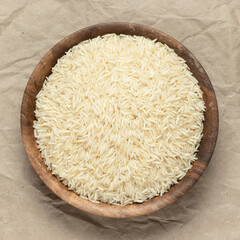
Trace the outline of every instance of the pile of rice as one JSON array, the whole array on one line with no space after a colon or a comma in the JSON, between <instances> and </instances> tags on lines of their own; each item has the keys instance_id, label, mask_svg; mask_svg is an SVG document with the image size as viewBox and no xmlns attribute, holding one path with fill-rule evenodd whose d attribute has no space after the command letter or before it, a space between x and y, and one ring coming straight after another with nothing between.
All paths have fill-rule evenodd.
<instances>
[{"instance_id":1,"label":"pile of rice","mask_svg":"<svg viewBox=\"0 0 240 240\"><path fill-rule=\"evenodd\" d=\"M68 51L57 63L52 70L52 74L45 80L43 87L36 99L36 120L34 124L34 132L38 146L46 165L63 183L82 197L97 203L101 202L118 205L124 205L136 202L140 203L159 195L163 195L170 187L181 179L191 167L192 162L196 159L196 153L202 136L204 115L204 104L201 90L196 79L192 75L184 60L166 45L143 37L111 34L82 42Z\"/></svg>"}]
</instances>

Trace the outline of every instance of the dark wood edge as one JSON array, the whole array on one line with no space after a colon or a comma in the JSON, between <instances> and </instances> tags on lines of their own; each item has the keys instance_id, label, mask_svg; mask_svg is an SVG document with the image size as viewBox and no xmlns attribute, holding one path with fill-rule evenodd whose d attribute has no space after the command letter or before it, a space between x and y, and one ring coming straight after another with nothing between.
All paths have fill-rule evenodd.
<instances>
[{"instance_id":1,"label":"dark wood edge","mask_svg":"<svg viewBox=\"0 0 240 240\"><path fill-rule=\"evenodd\" d=\"M158 210L171 204L180 198L191 189L203 173L207 166L210 160L214 150L217 138L218 128L219 123L217 102L213 87L205 71L195 56L180 43L166 34L147 26L131 23L105 23L88 27L78 31L66 37L52 48L41 60L35 68L29 80L23 96L21 111L21 129L24 145L30 161L34 169L43 181L54 193L67 202L77 208L93 214L108 217L119 218L134 217L144 215ZM205 115L206 119L204 126L204 135L199 149L198 160L194 162L192 167L181 181L161 197L156 197L148 201L141 204L135 204L124 206L115 206L101 203L97 204L81 198L72 191L70 191L49 172L44 164L39 151L38 152L36 142L33 135L32 120L35 118L34 113L26 114L30 107L36 109L31 99L35 98L37 92L41 89L41 85L36 82L36 77L42 70L50 74L52 66L56 65L56 59L63 55L63 49L66 53L67 50L81 41L111 32L120 33L124 33L134 35L146 35L153 40L158 35L157 40L165 43L175 50L177 54L184 58L189 66L191 71L198 67L198 71L193 71L194 76L198 79L201 88L204 94L204 99L207 103L207 107Z\"/></svg>"}]
</instances>

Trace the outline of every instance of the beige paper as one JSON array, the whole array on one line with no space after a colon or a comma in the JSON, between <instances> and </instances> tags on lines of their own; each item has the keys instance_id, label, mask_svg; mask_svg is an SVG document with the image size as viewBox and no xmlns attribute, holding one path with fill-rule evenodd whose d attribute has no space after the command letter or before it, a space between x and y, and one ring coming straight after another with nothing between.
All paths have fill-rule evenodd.
<instances>
[{"instance_id":1,"label":"beige paper","mask_svg":"<svg viewBox=\"0 0 240 240\"><path fill-rule=\"evenodd\" d=\"M155 239L214 240L240 240L240 104L240 0L226 1L211 0L198 1L186 0L174 1L142 0L138 1L124 0L120 1L106 0L83 0L79 1L55 0L0 0L0 9L0 138L1 149L0 156L0 240L45 239L71 240L86 239L118 239L123 240L138 239L151 240ZM20 107L23 93L29 77L35 66L48 49L64 37L77 30L93 24L114 21L126 21L144 24L158 29L172 36L184 44L200 61L209 75L215 89L218 100L220 115L220 128L218 142L212 159L206 171L194 188L176 203L151 215L129 219L109 219L85 213L67 204L51 192L43 183L34 171L28 159L23 146L20 131Z\"/></svg>"}]
</instances>

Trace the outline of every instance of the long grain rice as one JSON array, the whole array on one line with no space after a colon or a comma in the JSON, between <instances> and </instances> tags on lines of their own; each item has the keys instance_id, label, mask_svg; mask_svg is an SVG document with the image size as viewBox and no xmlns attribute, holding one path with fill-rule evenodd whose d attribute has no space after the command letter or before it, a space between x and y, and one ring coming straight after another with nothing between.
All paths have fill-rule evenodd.
<instances>
[{"instance_id":1,"label":"long grain rice","mask_svg":"<svg viewBox=\"0 0 240 240\"><path fill-rule=\"evenodd\" d=\"M177 183L179 179L183 178L196 158L196 153L202 136L204 115L204 104L201 91L197 81L192 75L184 60L177 55L172 49L161 43L143 37L111 34L82 42L71 49L62 57L52 69L52 73L45 81L42 89L37 96L34 126L35 137L43 158L49 170L70 189L74 191L82 197L97 203L101 202L119 205L124 205L136 202L140 203L167 192L172 185Z\"/></svg>"}]
</instances>

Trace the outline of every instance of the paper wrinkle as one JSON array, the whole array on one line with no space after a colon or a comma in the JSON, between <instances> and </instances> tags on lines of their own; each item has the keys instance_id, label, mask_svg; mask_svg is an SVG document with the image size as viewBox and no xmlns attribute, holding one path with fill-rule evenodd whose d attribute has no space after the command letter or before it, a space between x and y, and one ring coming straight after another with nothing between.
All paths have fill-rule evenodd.
<instances>
[{"instance_id":1,"label":"paper wrinkle","mask_svg":"<svg viewBox=\"0 0 240 240\"><path fill-rule=\"evenodd\" d=\"M1 181L5 181L4 182L6 181L10 183L11 184L16 184L20 187L25 187L23 188L28 189L31 188L29 189L36 191L34 192L38 191L42 191L38 189L32 185L28 184L27 186L26 183L27 182L20 181L8 176L9 175L5 175L2 173L0 173L0 177Z\"/></svg>"},{"instance_id":2,"label":"paper wrinkle","mask_svg":"<svg viewBox=\"0 0 240 240\"><path fill-rule=\"evenodd\" d=\"M34 0L16 1L2 0L0 10L0 46L1 50L0 61L0 143L2 147L0 153L0 238L5 240L52 239L64 240L69 238L76 240L103 240L117 239L124 240L153 240L161 239L172 240L180 238L186 240L200 240L204 239L233 240L240 239L240 187L239 183L240 155L239 145L240 141L240 29L240 0L222 1L212 1L204 0L200 2L190 0L178 1L139 0L138 2L126 0L118 1L108 0L86 1L44 0L40 1ZM200 61L210 78L217 96L220 116L220 126L218 142L210 164L198 183L185 195L175 203L157 212L144 216L126 219L113 219L97 216L78 210L65 202L49 190L35 172L27 158L23 145L20 132L20 115L21 101L26 84L35 66L49 49L64 37L80 29L90 25L111 21L128 21L148 25L160 30L182 42Z\"/></svg>"},{"instance_id":3,"label":"paper wrinkle","mask_svg":"<svg viewBox=\"0 0 240 240\"><path fill-rule=\"evenodd\" d=\"M17 17L21 14L25 7L27 7L27 5L29 1L26 1L23 6L21 6L13 11L8 17L7 15L7 18L2 21L0 25L1 26L0 35L1 37L2 32L11 24L12 24Z\"/></svg>"}]
</instances>

